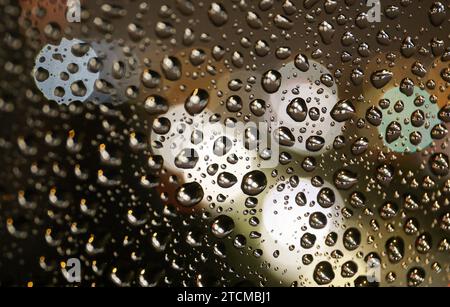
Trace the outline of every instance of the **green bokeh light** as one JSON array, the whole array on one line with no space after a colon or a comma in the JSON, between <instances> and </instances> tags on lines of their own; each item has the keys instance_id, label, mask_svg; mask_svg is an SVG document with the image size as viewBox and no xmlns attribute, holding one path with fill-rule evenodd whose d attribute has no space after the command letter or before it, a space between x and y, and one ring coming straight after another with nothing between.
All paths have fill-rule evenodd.
<instances>
[{"instance_id":1,"label":"green bokeh light","mask_svg":"<svg viewBox=\"0 0 450 307\"><path fill-rule=\"evenodd\" d=\"M383 118L382 123L379 127L379 131L385 138L387 129L391 122L396 121L401 124L402 130L401 137L390 143L385 140L385 145L392 150L396 152L414 152L422 150L430 145L433 141L430 134L433 127L441 122L436 116L439 111L438 106L434 103L430 102L430 95L428 92L415 87L413 95L409 96L409 97L400 92L399 88L393 88L386 92L383 98L389 100L391 105L386 109L382 109ZM425 122L422 126L418 127L413 126L411 122L411 116L415 110L421 110L425 115ZM422 135L422 141L417 145L412 144L410 141L410 134L416 131ZM404 103L404 108L401 112L397 112L394 108L398 100L400 100ZM424 96L425 102L420 106L416 106L414 102L418 96Z\"/></svg>"}]
</instances>

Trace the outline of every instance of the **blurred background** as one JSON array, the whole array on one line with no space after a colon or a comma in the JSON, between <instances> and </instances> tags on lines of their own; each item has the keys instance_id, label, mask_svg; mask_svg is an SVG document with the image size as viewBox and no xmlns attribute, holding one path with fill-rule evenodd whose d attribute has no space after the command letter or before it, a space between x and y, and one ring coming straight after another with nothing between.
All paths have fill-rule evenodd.
<instances>
[{"instance_id":1,"label":"blurred background","mask_svg":"<svg viewBox=\"0 0 450 307\"><path fill-rule=\"evenodd\" d=\"M449 162L450 82L449 1L395 1L321 0L137 1L0 0L0 286L447 286L449 282L450 179ZM71 271L73 258L81 271Z\"/></svg>"}]
</instances>

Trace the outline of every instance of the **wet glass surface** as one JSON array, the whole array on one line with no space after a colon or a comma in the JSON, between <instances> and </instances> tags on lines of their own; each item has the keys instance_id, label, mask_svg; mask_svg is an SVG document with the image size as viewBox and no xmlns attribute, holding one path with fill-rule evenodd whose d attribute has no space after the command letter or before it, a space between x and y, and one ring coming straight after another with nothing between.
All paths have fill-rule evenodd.
<instances>
[{"instance_id":1,"label":"wet glass surface","mask_svg":"<svg viewBox=\"0 0 450 307\"><path fill-rule=\"evenodd\" d=\"M233 0L223 1L0 0L0 286L369 286L445 286L449 285L450 245L450 171L449 164L450 90L449 1L434 1Z\"/></svg>"}]
</instances>

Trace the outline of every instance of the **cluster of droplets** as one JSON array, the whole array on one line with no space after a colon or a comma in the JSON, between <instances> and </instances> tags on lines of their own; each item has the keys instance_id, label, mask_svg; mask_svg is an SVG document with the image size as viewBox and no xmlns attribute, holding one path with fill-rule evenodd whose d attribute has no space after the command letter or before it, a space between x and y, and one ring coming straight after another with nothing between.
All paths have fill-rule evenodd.
<instances>
[{"instance_id":1,"label":"cluster of droplets","mask_svg":"<svg viewBox=\"0 0 450 307\"><path fill-rule=\"evenodd\" d=\"M341 1L203 1L176 0L172 1L102 1L101 6L83 0L82 24L66 24L63 10L53 9L62 19L48 21L51 1L35 4L40 10L31 10L27 0L20 7L2 2L0 73L12 79L0 79L0 115L9 132L0 134L0 151L5 169L0 173L1 235L8 238L2 248L1 268L22 262L30 268L21 280L0 276L0 283L57 284L66 282L66 260L79 257L85 269L82 283L89 285L145 286L166 285L300 285L411 286L447 284L450 219L449 121L450 49L445 43L449 6L442 2L424 3L402 0L399 5L382 4L383 23L370 23L365 4L351 0ZM381 274L377 280L370 278L368 264L377 264ZM410 17L419 12L425 26L421 27ZM267 136L272 142L263 145L262 138ZM20 30L13 30L20 15ZM34 241L41 247L30 252Z\"/></svg>"}]
</instances>

